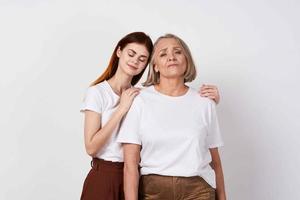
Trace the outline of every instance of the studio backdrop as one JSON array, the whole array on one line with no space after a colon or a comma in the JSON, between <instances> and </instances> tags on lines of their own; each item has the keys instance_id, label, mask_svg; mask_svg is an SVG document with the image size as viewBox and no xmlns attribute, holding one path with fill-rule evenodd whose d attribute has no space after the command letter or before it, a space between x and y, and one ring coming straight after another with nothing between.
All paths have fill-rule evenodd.
<instances>
[{"instance_id":1,"label":"studio backdrop","mask_svg":"<svg viewBox=\"0 0 300 200\"><path fill-rule=\"evenodd\" d=\"M133 0L125 1L80 1L62 0L58 1L36 0L0 0L0 109L0 200L42 200L79 199L85 177L90 167L90 158L85 152L83 136L83 115L78 111L87 88L106 68L114 47L121 37L132 31L144 31L155 41L158 37L166 33L172 33L182 38L189 46L197 66L197 78L189 85L197 89L203 84L213 84L218 86L221 96L221 101L217 107L220 125L225 144L220 150L222 158L227 196L227 200L275 200L300 199L300 177L299 173L300 165L300 96L299 92L300 80L300 25L300 2L295 0L266 0L238 1L234 0L222 1L198 1L160 0L144 1Z\"/></svg>"}]
</instances>

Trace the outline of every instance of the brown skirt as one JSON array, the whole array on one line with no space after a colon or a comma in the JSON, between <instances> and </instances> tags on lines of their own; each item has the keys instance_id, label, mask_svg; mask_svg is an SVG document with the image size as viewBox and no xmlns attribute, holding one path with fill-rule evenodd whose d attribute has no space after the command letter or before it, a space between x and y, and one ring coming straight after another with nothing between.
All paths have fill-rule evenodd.
<instances>
[{"instance_id":1,"label":"brown skirt","mask_svg":"<svg viewBox=\"0 0 300 200\"><path fill-rule=\"evenodd\" d=\"M92 167L87 176L84 183L82 192L81 196L81 200L124 200L123 183L123 170L124 162L114 162L102 160L94 157L91 163Z\"/></svg>"}]
</instances>

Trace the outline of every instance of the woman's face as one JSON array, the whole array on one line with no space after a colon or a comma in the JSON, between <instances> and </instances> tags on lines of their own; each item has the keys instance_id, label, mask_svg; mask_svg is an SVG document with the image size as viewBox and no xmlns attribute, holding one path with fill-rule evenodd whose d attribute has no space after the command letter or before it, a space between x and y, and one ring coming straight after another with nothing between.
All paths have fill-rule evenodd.
<instances>
[{"instance_id":1,"label":"woman's face","mask_svg":"<svg viewBox=\"0 0 300 200\"><path fill-rule=\"evenodd\" d=\"M160 79L163 78L183 78L187 67L187 61L182 47L175 38L164 38L159 41L156 46L154 56L155 56L154 61L154 70L160 72Z\"/></svg>"},{"instance_id":2,"label":"woman's face","mask_svg":"<svg viewBox=\"0 0 300 200\"><path fill-rule=\"evenodd\" d=\"M147 61L149 57L149 53L147 49L144 45L136 43L128 43L123 49L123 50L118 49L117 51L117 55L119 58L119 67L127 74L134 76L140 73L146 66Z\"/></svg>"}]
</instances>

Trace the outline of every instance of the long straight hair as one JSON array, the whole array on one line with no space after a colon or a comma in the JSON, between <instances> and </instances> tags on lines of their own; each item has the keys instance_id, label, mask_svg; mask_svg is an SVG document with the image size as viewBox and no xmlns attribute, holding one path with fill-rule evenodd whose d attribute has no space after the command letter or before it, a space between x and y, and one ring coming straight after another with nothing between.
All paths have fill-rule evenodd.
<instances>
[{"instance_id":1,"label":"long straight hair","mask_svg":"<svg viewBox=\"0 0 300 200\"><path fill-rule=\"evenodd\" d=\"M153 44L151 38L143 32L132 32L122 38L117 44L111 56L108 66L102 75L95 80L91 85L92 86L109 79L113 77L117 71L119 59L117 55L117 51L119 47L122 51L129 43L137 43L145 46L149 53L149 56L151 53L153 48ZM144 67L144 68L140 73L134 76L133 77L131 81L131 85L135 85L139 81L143 74L150 60L150 55Z\"/></svg>"}]
</instances>

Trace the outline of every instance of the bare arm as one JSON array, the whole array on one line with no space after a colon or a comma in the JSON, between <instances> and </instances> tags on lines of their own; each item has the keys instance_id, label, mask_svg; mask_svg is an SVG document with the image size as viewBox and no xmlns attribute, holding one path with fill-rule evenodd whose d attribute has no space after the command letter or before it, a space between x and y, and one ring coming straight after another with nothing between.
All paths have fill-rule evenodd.
<instances>
[{"instance_id":1,"label":"bare arm","mask_svg":"<svg viewBox=\"0 0 300 200\"><path fill-rule=\"evenodd\" d=\"M216 186L217 200L226 200L225 188L223 172L222 167L221 160L219 155L218 148L211 148L210 151L212 158L212 160L211 165L215 172L216 176Z\"/></svg>"},{"instance_id":2,"label":"bare arm","mask_svg":"<svg viewBox=\"0 0 300 200\"><path fill-rule=\"evenodd\" d=\"M110 137L114 130L120 122L124 114L118 110L114 113L113 114L108 122L101 129L101 115L97 113L92 111L87 110L86 109L85 114L84 133L85 145L87 153L91 156L94 157L101 148L105 145L107 141Z\"/></svg>"},{"instance_id":3,"label":"bare arm","mask_svg":"<svg viewBox=\"0 0 300 200\"><path fill-rule=\"evenodd\" d=\"M120 99L120 103L118 107L109 120L102 128L101 125L101 115L93 111L85 110L84 134L85 146L87 152L90 156L94 157L101 148L106 144L108 140L111 136L113 132L129 109L135 96L139 94L139 89L135 88L130 88L123 92Z\"/></svg>"},{"instance_id":4,"label":"bare arm","mask_svg":"<svg viewBox=\"0 0 300 200\"><path fill-rule=\"evenodd\" d=\"M138 168L140 160L140 154L141 146L136 144L129 144L125 143L127 144L123 144L124 154L124 185L125 199L128 200L137 200L138 198L138 194L139 176L139 172Z\"/></svg>"}]
</instances>

